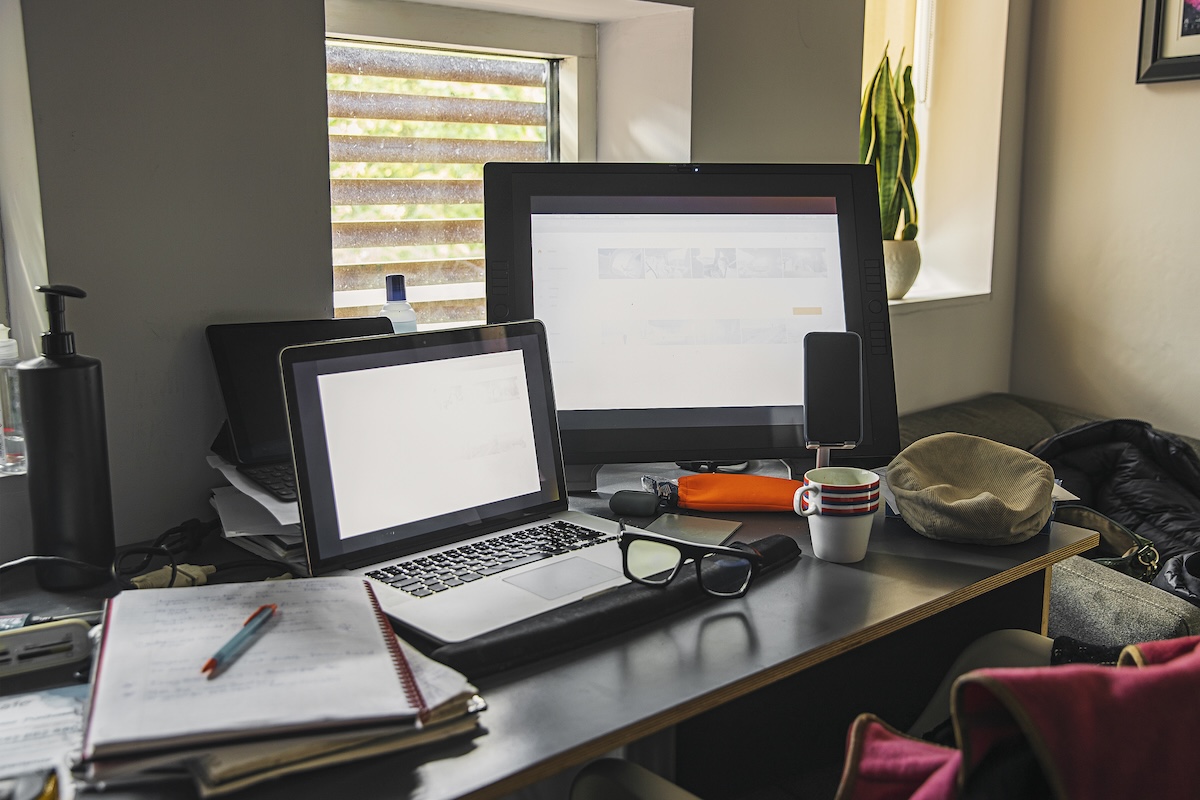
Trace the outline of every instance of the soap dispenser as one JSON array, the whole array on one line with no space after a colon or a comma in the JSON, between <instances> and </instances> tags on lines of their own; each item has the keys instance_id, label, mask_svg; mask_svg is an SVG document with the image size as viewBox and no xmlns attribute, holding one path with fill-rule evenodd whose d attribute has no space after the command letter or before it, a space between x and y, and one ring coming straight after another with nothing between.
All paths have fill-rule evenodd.
<instances>
[{"instance_id":1,"label":"soap dispenser","mask_svg":"<svg viewBox=\"0 0 1200 800\"><path fill-rule=\"evenodd\" d=\"M50 328L41 338L43 356L19 363L17 369L24 416L27 472L34 550L37 555L56 556L88 564L97 569L80 568L66 563L35 563L37 581L46 591L84 588L104 582L114 556L115 542L104 403L100 360L76 353L73 333L65 328L65 297L86 298L84 291L68 285L36 286L45 296Z\"/></svg>"}]
</instances>

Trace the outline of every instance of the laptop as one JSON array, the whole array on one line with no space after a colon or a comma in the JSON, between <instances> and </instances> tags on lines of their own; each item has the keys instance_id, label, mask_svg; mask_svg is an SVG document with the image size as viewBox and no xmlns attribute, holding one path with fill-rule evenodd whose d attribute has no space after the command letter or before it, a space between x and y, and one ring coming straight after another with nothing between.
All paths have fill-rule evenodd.
<instances>
[{"instance_id":1,"label":"laptop","mask_svg":"<svg viewBox=\"0 0 1200 800\"><path fill-rule=\"evenodd\" d=\"M625 583L615 522L569 510L544 329L539 321L522 322L292 346L281 351L280 362L296 474L304 544L312 575L361 575L372 581L383 610L400 625L437 643L459 642Z\"/></svg>"},{"instance_id":2,"label":"laptop","mask_svg":"<svg viewBox=\"0 0 1200 800\"><path fill-rule=\"evenodd\" d=\"M282 390L278 378L278 355L283 347L299 343L391 333L390 320L379 317L218 324L208 325L206 335L216 372L227 419L212 446L213 451L238 467L239 471L280 500L291 502L296 500L291 452Z\"/></svg>"}]
</instances>

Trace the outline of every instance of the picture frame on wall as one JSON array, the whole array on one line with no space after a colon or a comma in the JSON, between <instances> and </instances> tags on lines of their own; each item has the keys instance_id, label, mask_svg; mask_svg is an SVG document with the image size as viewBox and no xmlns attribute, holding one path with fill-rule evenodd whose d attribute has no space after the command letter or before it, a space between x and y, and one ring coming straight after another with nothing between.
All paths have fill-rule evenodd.
<instances>
[{"instance_id":1,"label":"picture frame on wall","mask_svg":"<svg viewBox=\"0 0 1200 800\"><path fill-rule=\"evenodd\" d=\"M1147 83L1184 80L1200 78L1200 0L1143 0L1137 83Z\"/></svg>"}]
</instances>

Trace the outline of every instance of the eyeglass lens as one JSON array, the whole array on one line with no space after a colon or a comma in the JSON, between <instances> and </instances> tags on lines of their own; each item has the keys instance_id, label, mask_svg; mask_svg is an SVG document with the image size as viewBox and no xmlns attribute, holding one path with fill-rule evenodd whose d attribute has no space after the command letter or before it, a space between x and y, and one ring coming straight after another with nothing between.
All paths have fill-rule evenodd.
<instances>
[{"instance_id":1,"label":"eyeglass lens","mask_svg":"<svg viewBox=\"0 0 1200 800\"><path fill-rule=\"evenodd\" d=\"M631 577L643 583L658 585L667 583L673 578L683 559L682 555L678 549L671 545L654 541L636 540L629 543L626 555L627 568Z\"/></svg>"},{"instance_id":2,"label":"eyeglass lens","mask_svg":"<svg viewBox=\"0 0 1200 800\"><path fill-rule=\"evenodd\" d=\"M739 595L746 590L752 575L751 563L749 559L725 554L709 554L704 557L699 570L701 587L713 595Z\"/></svg>"}]
</instances>

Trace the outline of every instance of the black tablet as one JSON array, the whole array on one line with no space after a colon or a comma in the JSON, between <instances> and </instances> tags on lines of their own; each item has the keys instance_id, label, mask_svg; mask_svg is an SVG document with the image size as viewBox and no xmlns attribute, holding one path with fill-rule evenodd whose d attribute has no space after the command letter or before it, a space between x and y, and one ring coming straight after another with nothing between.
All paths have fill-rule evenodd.
<instances>
[{"instance_id":1,"label":"black tablet","mask_svg":"<svg viewBox=\"0 0 1200 800\"><path fill-rule=\"evenodd\" d=\"M292 459L279 367L279 353L284 347L314 342L392 333L391 322L383 317L353 318L218 324L207 326L206 333L227 417L232 455L239 464L258 464Z\"/></svg>"}]
</instances>

